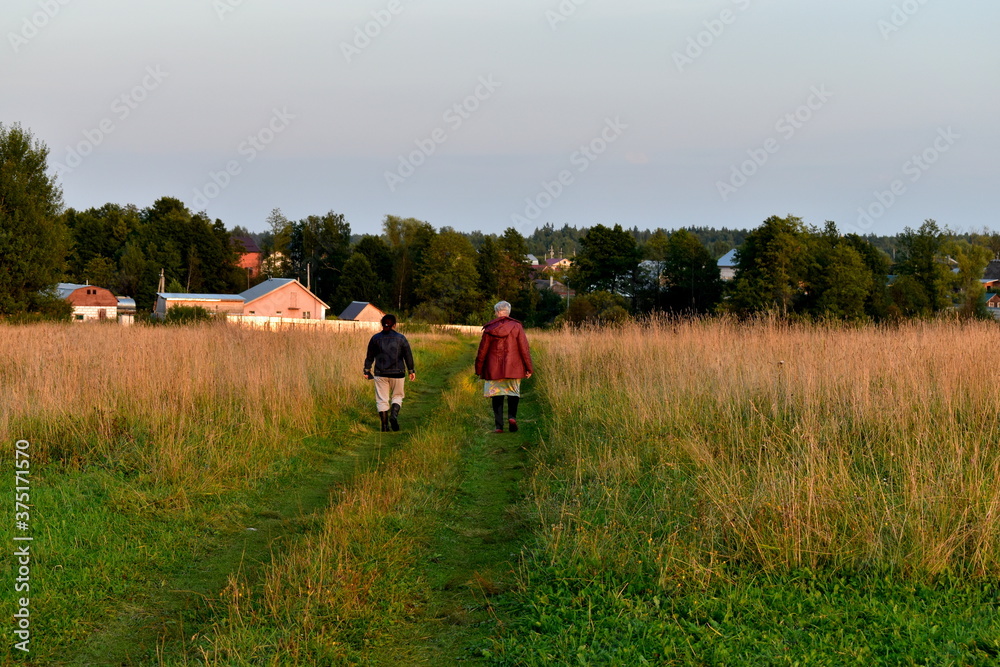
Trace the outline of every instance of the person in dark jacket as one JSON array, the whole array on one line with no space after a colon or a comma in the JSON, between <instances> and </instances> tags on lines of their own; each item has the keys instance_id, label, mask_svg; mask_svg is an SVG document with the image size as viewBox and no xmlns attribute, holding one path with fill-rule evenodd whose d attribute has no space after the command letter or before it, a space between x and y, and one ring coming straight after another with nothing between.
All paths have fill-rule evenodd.
<instances>
[{"instance_id":1,"label":"person in dark jacket","mask_svg":"<svg viewBox=\"0 0 1000 667\"><path fill-rule=\"evenodd\" d=\"M382 432L399 431L398 416L404 396L404 379L408 373L410 382L415 380L414 362L409 344L405 336L393 330L397 322L395 315L387 314L381 319L382 331L370 339L364 364L364 374L366 378L374 381L376 404L380 419Z\"/></svg>"},{"instance_id":2,"label":"person in dark jacket","mask_svg":"<svg viewBox=\"0 0 1000 667\"><path fill-rule=\"evenodd\" d=\"M531 377L533 369L528 343L522 323L509 317L511 306L507 301L501 301L494 306L497 318L485 325L475 362L475 374L484 380L484 395L492 399L496 433L503 433L503 411L504 397L507 397L509 431L514 432L518 430L516 418L520 394L520 380Z\"/></svg>"}]
</instances>

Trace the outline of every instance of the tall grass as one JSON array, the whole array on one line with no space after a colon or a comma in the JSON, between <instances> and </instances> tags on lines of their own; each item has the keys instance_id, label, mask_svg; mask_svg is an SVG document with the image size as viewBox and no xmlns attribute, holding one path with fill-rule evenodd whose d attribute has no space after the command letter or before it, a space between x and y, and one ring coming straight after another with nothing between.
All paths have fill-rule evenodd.
<instances>
[{"instance_id":1,"label":"tall grass","mask_svg":"<svg viewBox=\"0 0 1000 667\"><path fill-rule=\"evenodd\" d=\"M223 325L184 327L125 327L92 325L3 326L0 336L0 437L6 440L30 439L36 465L56 460L70 467L105 466L160 482L181 483L190 489L207 491L259 478L276 458L294 450L304 435L321 431L325 418L357 399L366 386L360 372L368 333L327 333L319 331L264 332Z\"/></svg>"},{"instance_id":2,"label":"tall grass","mask_svg":"<svg viewBox=\"0 0 1000 667\"><path fill-rule=\"evenodd\" d=\"M711 579L735 565L774 570L817 567L852 570L867 568L924 576L950 572L987 576L1000 572L1000 393L995 390L996 367L991 355L998 329L991 323L911 323L896 328L792 326L771 322L749 325L713 320L690 322L656 322L607 331L549 333L536 338L544 352L538 381L552 408L551 434L533 483L545 551L553 563L591 573L612 570L657 577L664 587L681 578Z\"/></svg>"}]
</instances>

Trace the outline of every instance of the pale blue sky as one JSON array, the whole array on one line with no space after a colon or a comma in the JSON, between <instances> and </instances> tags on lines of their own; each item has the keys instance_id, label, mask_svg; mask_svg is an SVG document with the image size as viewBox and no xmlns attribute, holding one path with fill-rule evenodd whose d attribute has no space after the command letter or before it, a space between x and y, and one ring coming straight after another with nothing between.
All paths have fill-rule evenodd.
<instances>
[{"instance_id":1,"label":"pale blue sky","mask_svg":"<svg viewBox=\"0 0 1000 667\"><path fill-rule=\"evenodd\" d=\"M725 0L709 1L509 0L503 4L429 0L343 2L239 0L7 0L0 11L2 29L0 122L21 122L51 148L50 164L59 165L66 206L85 208L111 202L149 206L158 196L175 196L232 226L261 230L272 207L294 219L331 210L344 213L356 232L376 232L386 214L418 217L439 226L496 232L514 224L527 234L544 222L677 228L686 224L751 228L771 214L797 214L813 225L832 218L843 230L893 233L931 217L956 230L1000 226L986 201L997 175L1000 50L1000 3L983 0ZM367 27L371 41L354 40Z\"/></svg>"}]
</instances>

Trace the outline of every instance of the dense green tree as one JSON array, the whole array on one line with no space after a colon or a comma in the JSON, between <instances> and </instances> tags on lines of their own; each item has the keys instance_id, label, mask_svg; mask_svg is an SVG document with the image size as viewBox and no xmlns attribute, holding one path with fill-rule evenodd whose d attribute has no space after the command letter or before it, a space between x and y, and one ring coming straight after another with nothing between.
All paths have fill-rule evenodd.
<instances>
[{"instance_id":1,"label":"dense green tree","mask_svg":"<svg viewBox=\"0 0 1000 667\"><path fill-rule=\"evenodd\" d=\"M308 283L311 289L320 299L329 302L334 299L341 280L343 267L350 254L350 227L343 215L331 211L322 216L311 216L292 224L288 250L290 269L290 277L294 277L304 284Z\"/></svg>"},{"instance_id":2,"label":"dense green tree","mask_svg":"<svg viewBox=\"0 0 1000 667\"><path fill-rule=\"evenodd\" d=\"M730 307L736 312L744 315L763 312L776 312L786 315L794 311L795 307L805 294L804 287L809 257L809 234L800 218L790 216L783 218L772 216L749 234L737 253L737 273L731 284L731 296Z\"/></svg>"},{"instance_id":3,"label":"dense green tree","mask_svg":"<svg viewBox=\"0 0 1000 667\"><path fill-rule=\"evenodd\" d=\"M602 290L578 296L571 301L562 317L565 322L576 325L585 324L593 324L602 325L623 323L629 319L628 302L623 296Z\"/></svg>"},{"instance_id":4,"label":"dense green tree","mask_svg":"<svg viewBox=\"0 0 1000 667\"><path fill-rule=\"evenodd\" d=\"M477 270L479 278L479 290L487 299L499 299L499 276L502 259L500 246L495 235L484 236L477 250Z\"/></svg>"},{"instance_id":5,"label":"dense green tree","mask_svg":"<svg viewBox=\"0 0 1000 667\"><path fill-rule=\"evenodd\" d=\"M906 285L908 290L921 290L924 296L909 295L906 301L908 308L917 303L925 304L923 309L914 315L928 315L938 312L951 305L952 301L951 297L954 280L949 261L945 254L945 246L949 239L949 234L941 230L934 220L926 220L917 231L907 226L899 238L899 260L896 266L897 273L902 276L911 276L915 282L915 286Z\"/></svg>"},{"instance_id":6,"label":"dense green tree","mask_svg":"<svg viewBox=\"0 0 1000 667\"><path fill-rule=\"evenodd\" d=\"M60 279L64 271L70 238L61 214L61 192L54 177L47 173L48 148L18 124L7 126L0 124L0 316L43 310L54 297L50 290Z\"/></svg>"},{"instance_id":7,"label":"dense green tree","mask_svg":"<svg viewBox=\"0 0 1000 667\"><path fill-rule=\"evenodd\" d=\"M809 253L804 282L804 295L798 302L798 311L820 317L851 320L863 319L867 316L866 302L875 280L857 249L841 236L834 223L828 221L822 230L812 230L809 241Z\"/></svg>"},{"instance_id":8,"label":"dense green tree","mask_svg":"<svg viewBox=\"0 0 1000 667\"><path fill-rule=\"evenodd\" d=\"M498 297L510 301L516 301L520 294L531 288L531 272L530 265L527 259L527 244L523 236L515 229L511 227L506 229L498 239L500 254L500 263L498 267Z\"/></svg>"},{"instance_id":9,"label":"dense green tree","mask_svg":"<svg viewBox=\"0 0 1000 667\"><path fill-rule=\"evenodd\" d=\"M985 269L994 255L988 247L963 240L954 240L947 244L945 250L957 264L958 272L953 275L953 282L959 315L965 318L993 319L985 304L985 289L981 282Z\"/></svg>"},{"instance_id":10,"label":"dense green tree","mask_svg":"<svg viewBox=\"0 0 1000 667\"><path fill-rule=\"evenodd\" d=\"M392 303L399 311L410 310L417 304L415 281L417 268L423 264L423 255L435 237L435 229L428 223L412 218L404 218L388 215L383 222L384 236L392 253L394 270L391 295Z\"/></svg>"},{"instance_id":11,"label":"dense green tree","mask_svg":"<svg viewBox=\"0 0 1000 667\"><path fill-rule=\"evenodd\" d=\"M573 287L582 292L605 291L631 296L640 259L640 252L634 237L617 224L612 229L599 224L589 229L580 240L581 250L574 262L570 280Z\"/></svg>"},{"instance_id":12,"label":"dense green tree","mask_svg":"<svg viewBox=\"0 0 1000 667\"><path fill-rule=\"evenodd\" d=\"M133 205L125 206L109 203L97 208L93 208L85 211L67 210L64 219L73 239L71 251L68 258L68 272L71 279L79 282L84 277L85 269L94 258L103 258L116 264L128 240L134 237L141 223L140 211ZM119 286L115 283L95 283L115 291Z\"/></svg>"},{"instance_id":13,"label":"dense green tree","mask_svg":"<svg viewBox=\"0 0 1000 667\"><path fill-rule=\"evenodd\" d=\"M343 275L337 292L330 304L334 313L339 313L353 301L364 301L379 304L385 296L382 290L384 283L379 280L366 256L355 251L343 266Z\"/></svg>"},{"instance_id":14,"label":"dense green tree","mask_svg":"<svg viewBox=\"0 0 1000 667\"><path fill-rule=\"evenodd\" d=\"M527 258L527 246L524 238L515 228L509 228L500 236L489 235L484 237L477 251L477 268L480 280L479 287L482 294L489 299L506 300L512 303L526 301L527 291L531 289L531 270Z\"/></svg>"},{"instance_id":15,"label":"dense green tree","mask_svg":"<svg viewBox=\"0 0 1000 667\"><path fill-rule=\"evenodd\" d=\"M888 317L891 301L888 291L888 278L891 264L889 256L864 237L854 234L849 234L842 237L842 243L847 244L857 252L871 277L871 284L865 299L865 311L868 317L876 321L881 321Z\"/></svg>"},{"instance_id":16,"label":"dense green tree","mask_svg":"<svg viewBox=\"0 0 1000 667\"><path fill-rule=\"evenodd\" d=\"M483 302L477 287L479 281L476 265L476 253L470 241L463 235L448 229L442 229L433 239L423 254L416 286L416 296L432 308L436 319L443 316L448 323L461 323L482 308Z\"/></svg>"},{"instance_id":17,"label":"dense green tree","mask_svg":"<svg viewBox=\"0 0 1000 667\"><path fill-rule=\"evenodd\" d=\"M636 309L642 311L658 311L706 313L712 311L721 299L722 285L717 261L694 234L682 228L667 235L663 230L657 230L643 246L643 254L646 258L639 275L639 279L636 291Z\"/></svg>"},{"instance_id":18,"label":"dense green tree","mask_svg":"<svg viewBox=\"0 0 1000 667\"><path fill-rule=\"evenodd\" d=\"M101 256L97 256L88 261L82 273L85 281L88 284L101 286L120 294L118 275L118 270L114 261L106 257Z\"/></svg>"}]
</instances>

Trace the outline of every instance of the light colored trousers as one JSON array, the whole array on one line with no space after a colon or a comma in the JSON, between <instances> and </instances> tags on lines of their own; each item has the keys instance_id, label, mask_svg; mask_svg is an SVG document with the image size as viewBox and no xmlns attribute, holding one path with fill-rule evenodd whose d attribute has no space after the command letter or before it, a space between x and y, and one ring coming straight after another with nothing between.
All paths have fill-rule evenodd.
<instances>
[{"instance_id":1,"label":"light colored trousers","mask_svg":"<svg viewBox=\"0 0 1000 667\"><path fill-rule=\"evenodd\" d=\"M401 406L404 396L404 378L390 378L375 376L374 383L377 409L380 413L390 410L390 402Z\"/></svg>"}]
</instances>

